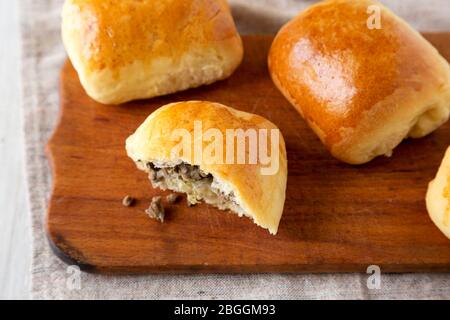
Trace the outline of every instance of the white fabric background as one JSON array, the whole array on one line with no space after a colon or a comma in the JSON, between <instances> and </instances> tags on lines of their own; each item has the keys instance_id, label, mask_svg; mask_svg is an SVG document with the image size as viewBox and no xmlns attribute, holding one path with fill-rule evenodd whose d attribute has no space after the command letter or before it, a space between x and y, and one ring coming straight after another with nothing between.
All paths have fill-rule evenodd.
<instances>
[{"instance_id":1,"label":"white fabric background","mask_svg":"<svg viewBox=\"0 0 450 320\"><path fill-rule=\"evenodd\" d=\"M366 285L368 274L327 274L317 275L307 274L291 275L271 274L249 275L198 275L168 276L158 275L136 276L107 276L81 273L81 290L70 290L66 284L68 279L67 266L52 254L45 237L44 224L51 184L50 170L44 152L45 144L54 128L58 113L58 76L65 54L60 38L60 10L63 0L21 0L21 15L23 50L22 68L23 72L23 109L25 118L26 164L33 235L32 296L38 299L182 299L349 299L393 299L416 298L421 299L450 298L450 274L416 274L382 275L381 290L369 290ZM274 33L283 22L314 1L276 0L232 0L233 12L240 31L244 33ZM383 2L418 29L424 31L450 30L450 0L397 0Z\"/></svg>"}]
</instances>

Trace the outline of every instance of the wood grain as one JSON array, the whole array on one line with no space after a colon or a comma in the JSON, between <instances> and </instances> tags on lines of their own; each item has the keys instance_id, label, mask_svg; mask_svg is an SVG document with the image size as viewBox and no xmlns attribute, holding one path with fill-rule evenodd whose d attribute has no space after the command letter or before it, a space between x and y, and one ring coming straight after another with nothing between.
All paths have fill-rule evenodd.
<instances>
[{"instance_id":1,"label":"wood grain","mask_svg":"<svg viewBox=\"0 0 450 320\"><path fill-rule=\"evenodd\" d=\"M428 218L424 201L427 184L434 176L446 148L450 143L450 123L424 139L405 141L396 149L392 158L379 158L364 166L350 166L333 159L297 113L274 87L267 72L266 57L272 38L268 36L244 37L246 55L243 64L230 79L208 86L165 97L115 106L99 105L86 96L70 63L63 67L61 79L61 121L48 146L49 154L53 169L54 187L48 214L48 235L55 252L66 261L79 264L87 271L132 273L137 272L170 272L177 273L210 272L343 272L364 271L371 264L380 265L384 272L450 271L450 241L443 236ZM153 196L168 193L152 189L145 174L139 171L125 153L124 141L153 110L166 103L192 99L216 101L238 109L259 114L269 119L279 126L286 140L289 166L288 190L284 213L277 236L271 236L267 231L257 227L248 219L215 209L203 204L189 209L184 202L168 207L167 222L161 224L149 219L144 212ZM448 60L450 56L450 34L426 34L428 38ZM126 194L138 198L136 206L126 209L120 202Z\"/></svg>"}]
</instances>

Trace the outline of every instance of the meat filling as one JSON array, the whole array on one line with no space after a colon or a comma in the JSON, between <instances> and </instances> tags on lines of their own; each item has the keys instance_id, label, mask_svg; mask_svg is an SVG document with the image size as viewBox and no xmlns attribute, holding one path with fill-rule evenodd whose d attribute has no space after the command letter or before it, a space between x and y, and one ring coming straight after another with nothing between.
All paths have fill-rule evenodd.
<instances>
[{"instance_id":1,"label":"meat filling","mask_svg":"<svg viewBox=\"0 0 450 320\"><path fill-rule=\"evenodd\" d=\"M211 174L203 172L198 166L182 163L172 166L155 165L154 163L150 162L145 164L145 168L149 173L149 178L154 188L158 187L163 190L170 190L187 194L188 203L194 205L202 201L212 205L222 210L232 210L241 216L245 214L242 208L237 204L235 196L233 192L225 192L218 181Z\"/></svg>"}]
</instances>

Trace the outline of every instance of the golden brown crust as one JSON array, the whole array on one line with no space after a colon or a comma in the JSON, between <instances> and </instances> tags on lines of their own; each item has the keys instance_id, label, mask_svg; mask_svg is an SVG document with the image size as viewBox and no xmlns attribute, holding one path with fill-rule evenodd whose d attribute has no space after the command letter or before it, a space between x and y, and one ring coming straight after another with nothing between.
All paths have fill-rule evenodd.
<instances>
[{"instance_id":1,"label":"golden brown crust","mask_svg":"<svg viewBox=\"0 0 450 320\"><path fill-rule=\"evenodd\" d=\"M230 20L225 1L208 0L192 1L143 1L127 0L115 1L93 0L73 0L69 1L80 10L82 27L80 36L83 40L83 50L80 54L89 71L101 70L105 68L116 69L129 64L135 60L150 61L153 57L164 56L169 52L174 56L180 56L193 45L208 46L211 41L222 41L236 36L235 30Z\"/></svg>"},{"instance_id":2,"label":"golden brown crust","mask_svg":"<svg viewBox=\"0 0 450 320\"><path fill-rule=\"evenodd\" d=\"M222 71L211 76L218 80L230 75L242 60L242 44L234 24L227 2L223 0L162 0L158 1L146 0L137 1L133 0L110 1L98 0L66 0L63 12L63 37L68 53L88 92L95 99L115 103L138 98L144 98L177 90L177 88L159 89L154 92L136 92L129 88L129 99L122 95L104 97L94 82L104 80L98 79L98 75L107 72L112 86L116 86L119 91L124 84L119 80L127 81L126 69L138 62L141 68L148 68L148 73L158 73L158 68L151 64L166 64L167 72L179 72L180 66L184 68L185 54L205 55L206 64L210 55L218 58L212 62ZM211 79L200 79L191 84L195 86L211 82ZM149 74L139 81L145 85L145 77L152 77ZM152 86L158 85L150 81ZM190 77L186 72L183 76ZM198 66L191 66L194 70ZM174 77L180 76L174 73Z\"/></svg>"},{"instance_id":3,"label":"golden brown crust","mask_svg":"<svg viewBox=\"0 0 450 320\"><path fill-rule=\"evenodd\" d=\"M203 133L212 128L218 129L225 138L227 129L278 129L275 125L260 116L239 111L217 103L196 101L191 101L171 104L162 107L150 115L147 119L127 141L126 146L128 155L135 161L155 161L174 162L170 154L174 147L180 143L179 139L173 139L172 135L175 129L186 129L194 138L194 121L201 121ZM262 164L222 164L212 163L210 154L205 151L210 142L203 142L203 155L201 163L196 163L193 152L190 157L184 154L176 159L191 164L198 164L203 171L212 174L232 188L240 201L240 204L253 219L256 224L268 229L271 233L276 234L283 210L287 179L287 161L284 141L280 132L279 157L279 169L274 175L261 175ZM224 137L222 150L226 150L226 142Z\"/></svg>"},{"instance_id":4,"label":"golden brown crust","mask_svg":"<svg viewBox=\"0 0 450 320\"><path fill-rule=\"evenodd\" d=\"M426 201L427 209L432 220L441 231L450 239L450 147L449 147L435 178L429 185L426 197Z\"/></svg>"},{"instance_id":5,"label":"golden brown crust","mask_svg":"<svg viewBox=\"0 0 450 320\"><path fill-rule=\"evenodd\" d=\"M444 199L446 199L447 203L447 205L445 211L445 215L448 222L450 222L450 173L447 178L446 186L445 186L443 194Z\"/></svg>"},{"instance_id":6,"label":"golden brown crust","mask_svg":"<svg viewBox=\"0 0 450 320\"><path fill-rule=\"evenodd\" d=\"M418 137L429 133L447 119L450 108L450 72L448 64L427 41L405 23L380 4L372 1L331 0L322 2L307 9L281 29L274 41L270 52L269 65L274 82L297 109L336 157L351 163L363 163L380 154L387 154L404 138L411 132L411 136ZM412 122L431 109L439 113L434 119L434 125L414 129L415 123L406 123L400 130L395 122ZM381 9L381 29L369 29L366 24L369 16L367 12L369 5L378 5ZM370 146L365 145L373 136L379 139L388 139L385 147L381 141L370 141ZM387 126L392 132L380 131L380 126Z\"/></svg>"}]
</instances>

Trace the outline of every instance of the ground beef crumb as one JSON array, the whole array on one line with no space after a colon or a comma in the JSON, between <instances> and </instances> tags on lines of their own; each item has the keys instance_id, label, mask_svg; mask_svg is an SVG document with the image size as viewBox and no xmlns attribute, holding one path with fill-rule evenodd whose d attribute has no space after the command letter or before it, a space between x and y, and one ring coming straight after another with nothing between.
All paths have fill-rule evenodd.
<instances>
[{"instance_id":1,"label":"ground beef crumb","mask_svg":"<svg viewBox=\"0 0 450 320\"><path fill-rule=\"evenodd\" d=\"M167 202L171 204L173 204L177 202L179 198L179 195L174 193L169 195L166 198Z\"/></svg>"},{"instance_id":2,"label":"ground beef crumb","mask_svg":"<svg viewBox=\"0 0 450 320\"><path fill-rule=\"evenodd\" d=\"M129 207L134 205L135 201L136 200L132 197L128 195L124 197L122 201L122 205L126 207Z\"/></svg>"},{"instance_id":3,"label":"ground beef crumb","mask_svg":"<svg viewBox=\"0 0 450 320\"><path fill-rule=\"evenodd\" d=\"M149 208L146 211L146 212L150 218L160 221L162 224L164 221L165 211L163 206L161 202L161 196L157 196L153 198Z\"/></svg>"}]
</instances>

